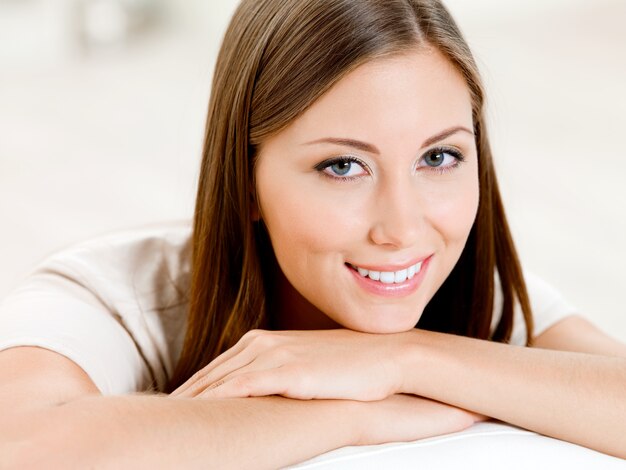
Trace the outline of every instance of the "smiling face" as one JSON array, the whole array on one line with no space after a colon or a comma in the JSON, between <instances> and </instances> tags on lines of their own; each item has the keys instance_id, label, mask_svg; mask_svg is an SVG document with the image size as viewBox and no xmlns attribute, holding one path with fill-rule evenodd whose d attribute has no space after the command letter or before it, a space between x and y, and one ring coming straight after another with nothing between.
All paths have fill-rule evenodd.
<instances>
[{"instance_id":1,"label":"smiling face","mask_svg":"<svg viewBox=\"0 0 626 470\"><path fill-rule=\"evenodd\" d=\"M463 77L437 50L426 49L367 62L349 73L285 129L269 138L260 146L255 174L260 215L267 227L283 278L275 280L281 285L278 311L270 312L279 328L324 328L336 325L360 331L382 333L405 331L415 326L427 304L452 270L460 256L475 218L479 197L477 151L473 134L472 109L470 95Z\"/></svg>"}]
</instances>

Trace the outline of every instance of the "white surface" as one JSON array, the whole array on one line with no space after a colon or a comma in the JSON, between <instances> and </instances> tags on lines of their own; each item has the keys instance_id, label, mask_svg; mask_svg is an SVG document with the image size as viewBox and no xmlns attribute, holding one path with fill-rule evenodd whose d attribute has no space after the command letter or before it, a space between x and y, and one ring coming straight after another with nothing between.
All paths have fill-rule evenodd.
<instances>
[{"instance_id":1,"label":"white surface","mask_svg":"<svg viewBox=\"0 0 626 470\"><path fill-rule=\"evenodd\" d=\"M576 445L548 437L497 421L476 424L461 432L405 443L393 443L374 446L346 447L330 452L289 468L298 469L325 469L358 470L387 468L392 469L423 469L454 470L462 468L488 470L530 470L556 469L579 470L599 469L606 470L626 470L626 461Z\"/></svg>"},{"instance_id":2,"label":"white surface","mask_svg":"<svg viewBox=\"0 0 626 470\"><path fill-rule=\"evenodd\" d=\"M210 79L219 41L236 1L193 2L170 2L169 21L161 34L149 34L126 49L107 51L83 59L51 44L39 52L31 42L20 57L19 40L10 54L0 55L0 280L0 298L46 255L70 244L106 231L165 219L191 217ZM625 257L626 210L626 153L620 141L626 122L626 53L626 30L621 26L626 14L626 3L620 0L508 2L455 0L447 2L466 35L485 75L490 102L491 135L510 221L525 265L558 288L601 328L626 342L626 309L620 296L626 277L622 264ZM43 21L59 21L47 2L31 1L26 5L47 5L32 22L20 16L20 28L40 28ZM65 36L50 24L48 41ZM4 44L9 40L7 29L0 36ZM0 14L13 3L0 4ZM60 9L68 3L57 1Z\"/></svg>"}]
</instances>

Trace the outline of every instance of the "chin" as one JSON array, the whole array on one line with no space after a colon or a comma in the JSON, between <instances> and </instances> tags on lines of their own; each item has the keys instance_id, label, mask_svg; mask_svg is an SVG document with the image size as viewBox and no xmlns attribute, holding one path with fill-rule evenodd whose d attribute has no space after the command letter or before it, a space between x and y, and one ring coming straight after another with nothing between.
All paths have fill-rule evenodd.
<instances>
[{"instance_id":1,"label":"chin","mask_svg":"<svg viewBox=\"0 0 626 470\"><path fill-rule=\"evenodd\" d=\"M405 332L414 329L419 319L420 318L401 321L401 319L396 319L396 321L391 321L387 318L382 319L372 319L372 321L365 322L361 319L354 322L346 323L341 322L345 328L366 333L379 334L388 334Z\"/></svg>"}]
</instances>

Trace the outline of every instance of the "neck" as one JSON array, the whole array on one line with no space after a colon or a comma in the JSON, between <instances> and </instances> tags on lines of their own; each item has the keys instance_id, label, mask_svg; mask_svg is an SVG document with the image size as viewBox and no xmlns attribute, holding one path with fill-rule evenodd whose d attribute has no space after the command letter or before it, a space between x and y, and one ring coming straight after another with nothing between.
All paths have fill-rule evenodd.
<instances>
[{"instance_id":1,"label":"neck","mask_svg":"<svg viewBox=\"0 0 626 470\"><path fill-rule=\"evenodd\" d=\"M272 297L273 300L269 302L269 325L271 330L312 330L335 329L342 327L332 320L303 297L291 284L284 275L280 269L277 269Z\"/></svg>"}]
</instances>

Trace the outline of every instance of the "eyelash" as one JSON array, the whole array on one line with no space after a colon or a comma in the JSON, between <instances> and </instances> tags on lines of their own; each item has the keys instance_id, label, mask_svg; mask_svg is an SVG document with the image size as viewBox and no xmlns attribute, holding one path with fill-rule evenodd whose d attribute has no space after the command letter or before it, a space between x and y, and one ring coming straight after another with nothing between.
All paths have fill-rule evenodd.
<instances>
[{"instance_id":1,"label":"eyelash","mask_svg":"<svg viewBox=\"0 0 626 470\"><path fill-rule=\"evenodd\" d=\"M336 164L345 163L356 163L364 169L369 172L367 164L358 158L353 156L342 156L325 160L314 167L321 175L334 181L349 182L361 178L361 176L352 176L346 177L336 176L332 176L324 171L326 169ZM447 153L456 159L455 163L445 167L435 167L423 166L419 168L429 168L429 170L439 174L444 174L457 168L465 161L465 157L456 149L448 147L437 147L428 151L420 160L420 161L432 155L436 155L442 153Z\"/></svg>"},{"instance_id":2,"label":"eyelash","mask_svg":"<svg viewBox=\"0 0 626 470\"><path fill-rule=\"evenodd\" d=\"M427 167L434 171L440 174L446 173L455 169L459 167L461 163L465 162L465 158L462 153L458 150L454 148L450 147L436 147L427 152L422 158L441 153L446 153L452 156L456 161L452 164L446 167Z\"/></svg>"},{"instance_id":3,"label":"eyelash","mask_svg":"<svg viewBox=\"0 0 626 470\"><path fill-rule=\"evenodd\" d=\"M353 156L342 156L340 157L332 158L324 161L315 166L314 169L318 171L321 175L332 180L336 181L347 182L355 180L361 178L361 176L350 176L346 177L336 176L332 176L324 171L326 169L336 164L345 163L356 163L364 169L369 172L368 166L361 160Z\"/></svg>"}]
</instances>

